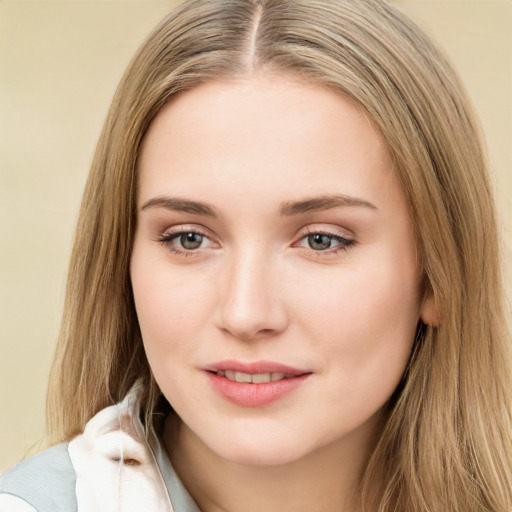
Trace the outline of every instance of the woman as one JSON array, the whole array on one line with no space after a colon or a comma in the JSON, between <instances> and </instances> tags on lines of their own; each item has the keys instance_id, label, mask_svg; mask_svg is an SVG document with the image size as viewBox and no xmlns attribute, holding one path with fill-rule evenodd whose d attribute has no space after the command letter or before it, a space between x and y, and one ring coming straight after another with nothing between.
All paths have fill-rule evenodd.
<instances>
[{"instance_id":1,"label":"woman","mask_svg":"<svg viewBox=\"0 0 512 512\"><path fill-rule=\"evenodd\" d=\"M482 146L463 88L446 60L416 26L385 1L195 1L185 3L160 24L132 61L115 96L97 150L83 200L70 269L63 325L49 392L49 432L54 447L14 467L0 481L5 510L191 510L500 511L512 509L510 431L510 350L504 315L495 214Z\"/></svg>"}]
</instances>

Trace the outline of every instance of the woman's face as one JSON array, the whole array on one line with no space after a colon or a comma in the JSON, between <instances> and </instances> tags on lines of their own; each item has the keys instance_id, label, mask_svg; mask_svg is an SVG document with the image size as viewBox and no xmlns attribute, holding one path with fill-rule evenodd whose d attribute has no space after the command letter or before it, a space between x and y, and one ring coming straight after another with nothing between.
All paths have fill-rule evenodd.
<instances>
[{"instance_id":1,"label":"woman's face","mask_svg":"<svg viewBox=\"0 0 512 512\"><path fill-rule=\"evenodd\" d=\"M139 163L138 220L130 270L136 307L146 353L157 383L197 444L225 459L248 464L278 464L296 460L321 448L364 445L376 426L378 413L400 381L409 356L418 321L428 306L422 302L421 271L407 204L383 142L363 113L340 94L321 86L304 84L285 76L257 77L241 80L209 82L178 96L163 108L152 123L144 141Z\"/></svg>"}]
</instances>

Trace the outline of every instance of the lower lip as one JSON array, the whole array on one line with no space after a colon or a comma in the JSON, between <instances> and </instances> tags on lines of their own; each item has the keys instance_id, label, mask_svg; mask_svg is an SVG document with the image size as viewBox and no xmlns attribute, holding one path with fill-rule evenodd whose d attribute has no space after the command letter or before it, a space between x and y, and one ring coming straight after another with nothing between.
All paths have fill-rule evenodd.
<instances>
[{"instance_id":1,"label":"lower lip","mask_svg":"<svg viewBox=\"0 0 512 512\"><path fill-rule=\"evenodd\" d=\"M243 383L235 382L211 372L206 373L214 390L224 398L230 402L243 407L259 407L267 405L276 401L286 395L299 388L311 374L305 374L272 382L255 384L256 383Z\"/></svg>"}]
</instances>

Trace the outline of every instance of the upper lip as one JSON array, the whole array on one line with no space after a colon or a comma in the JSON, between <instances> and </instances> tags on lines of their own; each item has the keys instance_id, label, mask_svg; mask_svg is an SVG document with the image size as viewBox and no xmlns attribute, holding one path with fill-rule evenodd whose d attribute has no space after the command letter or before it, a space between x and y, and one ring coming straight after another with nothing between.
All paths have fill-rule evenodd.
<instances>
[{"instance_id":1,"label":"upper lip","mask_svg":"<svg viewBox=\"0 0 512 512\"><path fill-rule=\"evenodd\" d=\"M295 376L311 373L311 371L297 368L271 361L264 361L244 362L233 360L223 360L203 367L203 370L212 372L232 370L232 371L250 374L279 373L282 373L286 375Z\"/></svg>"}]
</instances>

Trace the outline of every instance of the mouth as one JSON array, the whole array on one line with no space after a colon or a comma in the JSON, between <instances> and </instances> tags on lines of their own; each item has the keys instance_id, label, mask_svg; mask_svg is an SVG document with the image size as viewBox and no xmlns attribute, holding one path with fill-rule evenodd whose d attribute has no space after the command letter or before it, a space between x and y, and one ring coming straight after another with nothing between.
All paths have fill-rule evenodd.
<instances>
[{"instance_id":1,"label":"mouth","mask_svg":"<svg viewBox=\"0 0 512 512\"><path fill-rule=\"evenodd\" d=\"M222 397L230 402L243 407L260 407L271 403L300 388L313 372L271 362L242 363L237 361L223 361L204 368L213 389Z\"/></svg>"},{"instance_id":2,"label":"mouth","mask_svg":"<svg viewBox=\"0 0 512 512\"><path fill-rule=\"evenodd\" d=\"M224 370L217 370L216 375L223 377L233 382L244 383L248 383L259 384L279 381L288 378L292 378L297 376L295 375L287 375L283 373L275 372L259 373L253 374L230 370L222 371Z\"/></svg>"}]
</instances>

